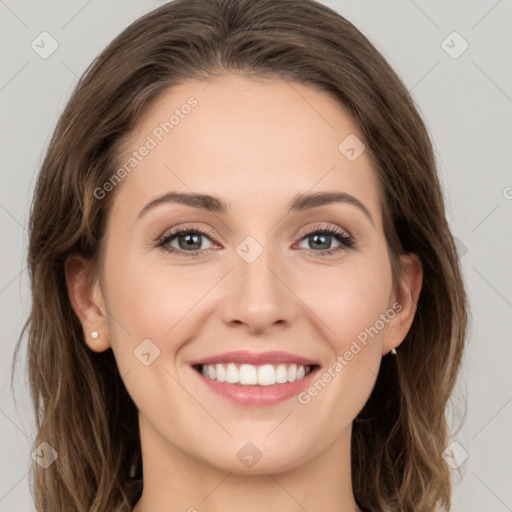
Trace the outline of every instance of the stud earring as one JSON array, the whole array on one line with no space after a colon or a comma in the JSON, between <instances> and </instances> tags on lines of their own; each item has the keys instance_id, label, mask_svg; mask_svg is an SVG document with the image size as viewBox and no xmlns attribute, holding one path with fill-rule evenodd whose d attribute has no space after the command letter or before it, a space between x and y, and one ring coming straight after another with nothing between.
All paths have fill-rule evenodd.
<instances>
[{"instance_id":1,"label":"stud earring","mask_svg":"<svg viewBox=\"0 0 512 512\"><path fill-rule=\"evenodd\" d=\"M96 339L96 337L97 339L99 335L97 331L94 331L90 333L92 338Z\"/></svg>"},{"instance_id":2,"label":"stud earring","mask_svg":"<svg viewBox=\"0 0 512 512\"><path fill-rule=\"evenodd\" d=\"M396 356L397 353L395 348L391 349L391 354Z\"/></svg>"}]
</instances>

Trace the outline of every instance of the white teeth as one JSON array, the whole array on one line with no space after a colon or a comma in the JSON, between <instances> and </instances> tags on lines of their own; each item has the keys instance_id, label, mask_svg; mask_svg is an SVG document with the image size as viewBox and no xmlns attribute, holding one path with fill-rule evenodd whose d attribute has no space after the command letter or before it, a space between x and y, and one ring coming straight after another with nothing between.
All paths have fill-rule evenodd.
<instances>
[{"instance_id":1,"label":"white teeth","mask_svg":"<svg viewBox=\"0 0 512 512\"><path fill-rule=\"evenodd\" d=\"M238 369L235 364L231 363L229 363L227 367L226 374L226 382L229 383L238 383L239 381L239 373Z\"/></svg>"},{"instance_id":2,"label":"white teeth","mask_svg":"<svg viewBox=\"0 0 512 512\"><path fill-rule=\"evenodd\" d=\"M275 371L274 367L270 364L269 364L258 367L258 378L257 383L260 385L266 386L275 384L276 380Z\"/></svg>"},{"instance_id":3,"label":"white teeth","mask_svg":"<svg viewBox=\"0 0 512 512\"><path fill-rule=\"evenodd\" d=\"M296 379L297 381L297 366L294 364L292 364L288 369L287 373L287 377L289 382L294 382Z\"/></svg>"},{"instance_id":4,"label":"white teeth","mask_svg":"<svg viewBox=\"0 0 512 512\"><path fill-rule=\"evenodd\" d=\"M219 382L226 382L226 371L223 365L219 364L217 364L216 367L216 380Z\"/></svg>"},{"instance_id":5,"label":"white teeth","mask_svg":"<svg viewBox=\"0 0 512 512\"><path fill-rule=\"evenodd\" d=\"M239 366L233 363L226 364L202 365L201 372L203 376L220 382L235 383L242 385L255 385L266 386L291 382L302 379L311 371L311 367L293 364L288 365L284 364L275 365L269 364L258 366L247 364L243 364Z\"/></svg>"},{"instance_id":6,"label":"white teeth","mask_svg":"<svg viewBox=\"0 0 512 512\"><path fill-rule=\"evenodd\" d=\"M277 366L275 378L276 383L284 383L288 382L287 375L287 370L285 364L281 364Z\"/></svg>"},{"instance_id":7,"label":"white teeth","mask_svg":"<svg viewBox=\"0 0 512 512\"><path fill-rule=\"evenodd\" d=\"M239 380L240 384L245 385L253 385L257 384L258 379L256 367L248 364L241 364L239 371Z\"/></svg>"}]
</instances>

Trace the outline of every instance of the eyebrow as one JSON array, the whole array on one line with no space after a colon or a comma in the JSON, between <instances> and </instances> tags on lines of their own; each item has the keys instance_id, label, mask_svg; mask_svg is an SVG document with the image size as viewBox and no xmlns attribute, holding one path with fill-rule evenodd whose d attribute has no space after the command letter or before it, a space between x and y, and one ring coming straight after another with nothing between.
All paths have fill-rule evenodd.
<instances>
[{"instance_id":1,"label":"eyebrow","mask_svg":"<svg viewBox=\"0 0 512 512\"><path fill-rule=\"evenodd\" d=\"M177 203L219 214L226 214L229 210L228 204L221 199L208 195L202 194L175 192L169 192L152 200L145 205L138 215L138 219L142 217L150 210L161 204L172 203ZM355 197L345 192L318 192L300 194L293 199L290 205L288 212L296 212L305 211L322 206L335 203L345 203L356 207L365 214L373 225L374 221L369 211L363 203Z\"/></svg>"}]
</instances>

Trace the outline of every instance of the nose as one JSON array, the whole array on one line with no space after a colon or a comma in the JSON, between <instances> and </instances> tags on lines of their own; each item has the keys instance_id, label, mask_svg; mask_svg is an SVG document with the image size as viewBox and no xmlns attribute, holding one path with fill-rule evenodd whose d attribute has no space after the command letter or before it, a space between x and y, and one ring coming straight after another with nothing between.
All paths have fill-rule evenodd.
<instances>
[{"instance_id":1,"label":"nose","mask_svg":"<svg viewBox=\"0 0 512 512\"><path fill-rule=\"evenodd\" d=\"M254 261L250 263L237 255L234 258L234 267L227 279L223 303L222 314L224 322L232 326L241 326L250 334L262 334L284 328L292 323L298 314L300 301L287 283L287 273L275 260L267 255L268 251L263 251L261 255Z\"/></svg>"}]
</instances>

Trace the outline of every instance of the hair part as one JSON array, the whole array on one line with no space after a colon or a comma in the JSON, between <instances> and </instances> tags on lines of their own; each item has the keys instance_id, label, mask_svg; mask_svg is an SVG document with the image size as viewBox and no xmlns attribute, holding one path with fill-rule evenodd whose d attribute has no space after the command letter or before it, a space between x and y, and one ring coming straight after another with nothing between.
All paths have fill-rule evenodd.
<instances>
[{"instance_id":1,"label":"hair part","mask_svg":"<svg viewBox=\"0 0 512 512\"><path fill-rule=\"evenodd\" d=\"M406 87L368 39L347 20L324 5L306 0L174 0L137 19L106 47L81 77L53 133L38 179L31 209L28 260L33 306L18 341L28 328L28 373L38 432L33 447L46 440L60 455L50 467L42 471L34 462L31 473L37 510L48 512L129 509L139 499L142 487L140 442L137 410L123 383L111 350L99 354L87 349L79 321L69 302L63 264L72 252L91 259L93 274L101 276L107 215L122 184L100 201L93 194L120 166L126 142L152 103L166 90L189 80L211 80L227 70L258 80L266 77L303 83L332 95L359 126L381 189L384 228L395 282L400 274L400 254L417 253L423 265L424 281L413 324L396 357L384 357L374 390L352 426L352 475L354 495L362 510L431 512L438 506L450 507L451 489L449 468L441 456L449 438L445 410L456 381L463 351L467 319L467 303L454 241L448 225L431 142L424 124Z\"/></svg>"}]
</instances>

